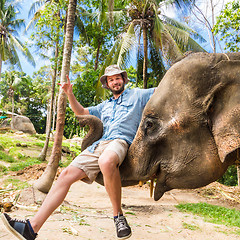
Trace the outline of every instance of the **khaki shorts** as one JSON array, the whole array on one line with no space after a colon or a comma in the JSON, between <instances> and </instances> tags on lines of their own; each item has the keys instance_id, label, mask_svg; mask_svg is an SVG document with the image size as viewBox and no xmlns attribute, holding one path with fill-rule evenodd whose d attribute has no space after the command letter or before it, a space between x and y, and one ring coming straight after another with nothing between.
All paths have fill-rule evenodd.
<instances>
[{"instance_id":1,"label":"khaki shorts","mask_svg":"<svg viewBox=\"0 0 240 240\"><path fill-rule=\"evenodd\" d=\"M100 142L93 153L90 152L86 149L78 156L71 162L70 166L73 166L83 170L88 177L81 180L83 181L90 184L94 181L100 171L98 160L101 155L105 150L109 150L113 151L118 155L119 159L119 165L122 165L121 164L125 158L129 146L127 142L125 140L119 139L113 139L115 140L102 141Z\"/></svg>"}]
</instances>

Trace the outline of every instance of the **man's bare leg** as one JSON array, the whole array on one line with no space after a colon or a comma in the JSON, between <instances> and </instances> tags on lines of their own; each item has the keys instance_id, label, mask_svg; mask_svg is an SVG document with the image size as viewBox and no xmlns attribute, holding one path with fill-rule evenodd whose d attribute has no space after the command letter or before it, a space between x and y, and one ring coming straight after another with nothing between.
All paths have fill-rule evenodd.
<instances>
[{"instance_id":1,"label":"man's bare leg","mask_svg":"<svg viewBox=\"0 0 240 240\"><path fill-rule=\"evenodd\" d=\"M117 237L120 239L125 239L130 237L132 233L131 234L131 229L127 222L126 218L123 215L122 209L121 206L121 181L118 164L119 164L119 159L117 154L113 151L109 150L105 150L99 159L99 165L103 175L104 183L107 192L111 201L113 209L114 221L116 228L117 233Z\"/></svg>"},{"instance_id":2,"label":"man's bare leg","mask_svg":"<svg viewBox=\"0 0 240 240\"><path fill-rule=\"evenodd\" d=\"M64 169L51 189L47 195L43 203L39 209L37 213L30 221L30 222L35 233L37 233L40 229L44 223L56 208L62 203L66 196L68 192L70 187L73 183L86 177L86 175L84 171L76 167L70 166L69 166L65 169Z\"/></svg>"},{"instance_id":3,"label":"man's bare leg","mask_svg":"<svg viewBox=\"0 0 240 240\"><path fill-rule=\"evenodd\" d=\"M110 150L105 150L99 159L99 164L101 171L103 175L104 185L111 201L113 209L113 215L117 217L118 213L122 214L121 201L121 180L118 166L119 162L119 160L118 156L115 152Z\"/></svg>"}]
</instances>

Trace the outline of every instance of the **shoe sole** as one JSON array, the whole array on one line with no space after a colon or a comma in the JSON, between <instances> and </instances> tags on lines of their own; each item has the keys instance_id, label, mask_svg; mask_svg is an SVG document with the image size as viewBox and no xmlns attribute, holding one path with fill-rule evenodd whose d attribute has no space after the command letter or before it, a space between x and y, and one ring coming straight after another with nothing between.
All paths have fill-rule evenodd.
<instances>
[{"instance_id":1,"label":"shoe sole","mask_svg":"<svg viewBox=\"0 0 240 240\"><path fill-rule=\"evenodd\" d=\"M122 240L130 238L132 234L132 232L127 236L120 238L119 236L118 239Z\"/></svg>"},{"instance_id":2,"label":"shoe sole","mask_svg":"<svg viewBox=\"0 0 240 240\"><path fill-rule=\"evenodd\" d=\"M19 239L22 240L26 240L23 236L14 229L9 223L4 214L1 214L1 218L3 222L7 229Z\"/></svg>"}]
</instances>

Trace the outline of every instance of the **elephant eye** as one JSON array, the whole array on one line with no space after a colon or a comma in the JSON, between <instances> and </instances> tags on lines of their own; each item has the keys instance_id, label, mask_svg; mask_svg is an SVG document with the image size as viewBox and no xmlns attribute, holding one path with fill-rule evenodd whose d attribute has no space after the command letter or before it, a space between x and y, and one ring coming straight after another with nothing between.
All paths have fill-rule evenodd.
<instances>
[{"instance_id":1,"label":"elephant eye","mask_svg":"<svg viewBox=\"0 0 240 240\"><path fill-rule=\"evenodd\" d=\"M155 128L154 125L154 120L152 119L146 119L143 126L144 126L144 131L145 135L149 135L154 129Z\"/></svg>"},{"instance_id":2,"label":"elephant eye","mask_svg":"<svg viewBox=\"0 0 240 240\"><path fill-rule=\"evenodd\" d=\"M147 121L145 127L148 129L153 127L153 123L151 121Z\"/></svg>"}]
</instances>

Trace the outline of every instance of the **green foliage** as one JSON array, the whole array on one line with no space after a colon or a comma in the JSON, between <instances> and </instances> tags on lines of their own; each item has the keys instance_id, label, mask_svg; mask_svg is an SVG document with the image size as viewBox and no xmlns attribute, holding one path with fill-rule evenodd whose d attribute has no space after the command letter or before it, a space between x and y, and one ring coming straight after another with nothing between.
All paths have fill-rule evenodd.
<instances>
[{"instance_id":1,"label":"green foliage","mask_svg":"<svg viewBox=\"0 0 240 240\"><path fill-rule=\"evenodd\" d=\"M224 41L225 45L225 50L227 50L231 52L239 52L240 50L240 1L238 0L233 0L235 1L228 2L225 6L225 7L217 18L217 21L213 29L214 33L216 34L220 34L221 36L220 40Z\"/></svg>"},{"instance_id":2,"label":"green foliage","mask_svg":"<svg viewBox=\"0 0 240 240\"><path fill-rule=\"evenodd\" d=\"M77 64L74 65L75 70L74 72L77 77L76 78L73 82L74 83L73 88L73 92L79 102L85 107L87 107L95 105L100 102L96 99L96 86L98 78L98 71L95 71L91 68L87 69L83 72L81 76L80 76L78 71L76 70L82 67L81 66ZM64 135L65 137L70 138L74 135L76 135L80 136L84 131L80 129L78 121L70 107L67 107L66 112L65 120Z\"/></svg>"},{"instance_id":3,"label":"green foliage","mask_svg":"<svg viewBox=\"0 0 240 240\"><path fill-rule=\"evenodd\" d=\"M225 185L230 186L237 186L238 184L237 174L237 170L236 166L232 165L231 167L230 165L225 173L225 174L217 181Z\"/></svg>"},{"instance_id":4,"label":"green foliage","mask_svg":"<svg viewBox=\"0 0 240 240\"><path fill-rule=\"evenodd\" d=\"M38 49L41 57L49 59L54 65L55 61L61 60L62 56L62 52L60 50L59 53L58 60L53 57L56 46L56 43L58 43L60 49L62 49L64 36L65 19L66 15L66 10L67 6L66 1L47 1L40 9L36 11L33 20L37 21L34 30L30 37L34 42L30 45Z\"/></svg>"},{"instance_id":5,"label":"green foliage","mask_svg":"<svg viewBox=\"0 0 240 240\"><path fill-rule=\"evenodd\" d=\"M17 88L15 84L15 90L13 91L14 97L15 112L20 113L28 117L32 122L37 132L42 133L45 131L45 117L42 112L45 110L46 112L46 102L44 102L45 97L48 92L49 81L48 81L47 77L43 78L42 75L46 76L45 71L44 74L41 68L37 73L34 74L34 80L32 79L23 72L13 71L4 72L0 81L0 94L1 98L0 107L1 108L6 111L12 111L12 102L11 98L8 93L10 88L12 89L16 78L22 80L18 82Z\"/></svg>"},{"instance_id":6,"label":"green foliage","mask_svg":"<svg viewBox=\"0 0 240 240\"><path fill-rule=\"evenodd\" d=\"M16 162L16 160L14 159L15 158L10 155L5 153L6 152L0 151L0 160L3 161L11 163Z\"/></svg>"},{"instance_id":7,"label":"green foliage","mask_svg":"<svg viewBox=\"0 0 240 240\"><path fill-rule=\"evenodd\" d=\"M180 204L176 206L178 209L184 212L190 212L196 215L203 217L205 221L217 224L222 224L227 226L236 227L240 227L240 211L235 209L230 209L223 207L209 204L205 203L189 203L185 204Z\"/></svg>"}]
</instances>

